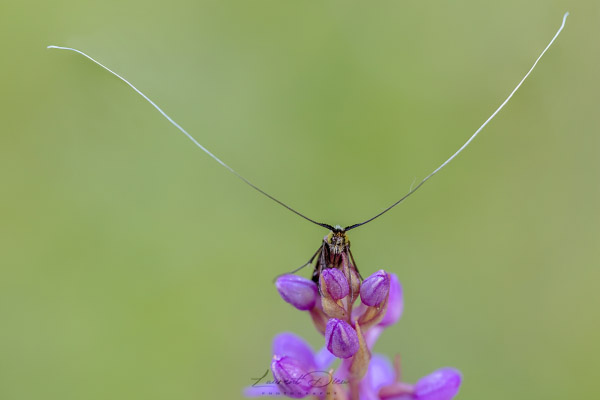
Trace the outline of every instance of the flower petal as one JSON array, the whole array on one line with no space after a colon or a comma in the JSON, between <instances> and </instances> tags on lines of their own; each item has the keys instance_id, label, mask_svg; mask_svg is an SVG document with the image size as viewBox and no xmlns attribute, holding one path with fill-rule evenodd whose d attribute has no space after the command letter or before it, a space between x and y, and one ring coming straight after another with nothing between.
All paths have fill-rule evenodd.
<instances>
[{"instance_id":1,"label":"flower petal","mask_svg":"<svg viewBox=\"0 0 600 400\"><path fill-rule=\"evenodd\" d=\"M414 386L406 383L398 382L393 383L382 387L378 393L379 395L379 400L414 400Z\"/></svg>"},{"instance_id":2,"label":"flower petal","mask_svg":"<svg viewBox=\"0 0 600 400\"><path fill-rule=\"evenodd\" d=\"M364 379L376 393L383 386L393 383L395 378L395 372L391 363L385 356L378 354L374 354L371 359L367 373Z\"/></svg>"},{"instance_id":3,"label":"flower petal","mask_svg":"<svg viewBox=\"0 0 600 400\"><path fill-rule=\"evenodd\" d=\"M278 387L283 393L283 395L294 398L303 398L310 394L313 387L309 379L309 370L305 369L303 365L299 361L287 356L280 357L274 356L271 366L272 373Z\"/></svg>"},{"instance_id":4,"label":"flower petal","mask_svg":"<svg viewBox=\"0 0 600 400\"><path fill-rule=\"evenodd\" d=\"M381 400L379 394L379 390L386 385L394 383L395 373L391 364L385 356L377 354L373 354L366 375L360 383L360 400Z\"/></svg>"},{"instance_id":5,"label":"flower petal","mask_svg":"<svg viewBox=\"0 0 600 400\"><path fill-rule=\"evenodd\" d=\"M335 361L336 357L325 347L324 347L315 354L315 361L317 370L326 370L330 368L331 364Z\"/></svg>"},{"instance_id":6,"label":"flower petal","mask_svg":"<svg viewBox=\"0 0 600 400\"><path fill-rule=\"evenodd\" d=\"M290 274L286 274L276 279L276 287L280 295L284 300L298 309L304 311L312 309L315 305L318 298L318 292L317 285L312 281L302 277Z\"/></svg>"},{"instance_id":7,"label":"flower petal","mask_svg":"<svg viewBox=\"0 0 600 400\"><path fill-rule=\"evenodd\" d=\"M303 365L305 369L310 370L315 368L316 364L313 352L310 346L300 337L292 333L283 332L275 336L272 343L273 354L280 357L287 356L298 361Z\"/></svg>"},{"instance_id":8,"label":"flower petal","mask_svg":"<svg viewBox=\"0 0 600 400\"><path fill-rule=\"evenodd\" d=\"M390 289L388 299L387 311L384 317L379 324L381 326L387 326L395 324L400 318L402 314L404 305L403 300L403 290L401 285L396 275L392 273L389 274L390 280Z\"/></svg>"},{"instance_id":9,"label":"flower petal","mask_svg":"<svg viewBox=\"0 0 600 400\"><path fill-rule=\"evenodd\" d=\"M446 367L438 370L420 379L416 384L414 397L418 400L450 400L458 393L462 379L461 373L455 369Z\"/></svg>"}]
</instances>

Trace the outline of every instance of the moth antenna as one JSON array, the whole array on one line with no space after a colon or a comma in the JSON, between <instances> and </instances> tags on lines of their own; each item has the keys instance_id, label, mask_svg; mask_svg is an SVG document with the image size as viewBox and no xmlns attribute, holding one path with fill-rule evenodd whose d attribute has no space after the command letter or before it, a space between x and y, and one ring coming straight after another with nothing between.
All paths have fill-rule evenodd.
<instances>
[{"instance_id":1,"label":"moth antenna","mask_svg":"<svg viewBox=\"0 0 600 400\"><path fill-rule=\"evenodd\" d=\"M365 221L346 227L345 231L353 229L366 224L381 216L399 204L415 192L428 180L447 165L471 143L479 133L499 112L508 102L534 69L542 57L551 46L564 28L569 12L566 12L563 17L561 26L560 27L554 36L535 61L529 70L509 95L494 112L475 132L458 150L436 169L427 176L415 187L411 188L409 192L393 204L374 216Z\"/></svg>"},{"instance_id":2,"label":"moth antenna","mask_svg":"<svg viewBox=\"0 0 600 400\"><path fill-rule=\"evenodd\" d=\"M198 147L213 159L245 183L260 193L299 216L312 223L331 230L334 230L330 225L318 222L302 214L266 192L252 183L224 162L202 145L182 127L169 116L153 101L126 79L90 56L83 52L73 48L50 45L47 49L55 49L72 51L81 55L93 62L121 80L149 103L166 119Z\"/></svg>"}]
</instances>

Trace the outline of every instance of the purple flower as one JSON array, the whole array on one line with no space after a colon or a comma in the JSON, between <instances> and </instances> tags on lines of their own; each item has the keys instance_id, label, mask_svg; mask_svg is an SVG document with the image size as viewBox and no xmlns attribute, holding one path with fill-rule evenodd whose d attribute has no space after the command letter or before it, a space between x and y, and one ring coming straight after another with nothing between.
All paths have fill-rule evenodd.
<instances>
[{"instance_id":1,"label":"purple flower","mask_svg":"<svg viewBox=\"0 0 600 400\"><path fill-rule=\"evenodd\" d=\"M385 357L378 354L374 354L371 359L367 373L362 383L365 390L368 388L370 393L377 394L382 387L395 381L395 372L389 360Z\"/></svg>"},{"instance_id":2,"label":"purple flower","mask_svg":"<svg viewBox=\"0 0 600 400\"><path fill-rule=\"evenodd\" d=\"M373 274L363 281L360 290L361 300L365 305L375 307L380 305L386 298L390 290L390 279L388 275L383 269Z\"/></svg>"},{"instance_id":3,"label":"purple flower","mask_svg":"<svg viewBox=\"0 0 600 400\"><path fill-rule=\"evenodd\" d=\"M396 377L400 375L400 371L395 371L388 359L382 355L374 354L369 365L369 368L365 377L360 384L360 400L386 400L390 399L415 400L451 400L457 394L461 384L461 376L460 372L452 368L442 368L422 378L415 385L396 381Z\"/></svg>"},{"instance_id":4,"label":"purple flower","mask_svg":"<svg viewBox=\"0 0 600 400\"><path fill-rule=\"evenodd\" d=\"M309 374L311 370L306 368L306 366L300 361L288 356L278 357L280 356L275 355L271 364L271 369L275 380L278 386L284 395L294 398L301 398L307 396L313 388L311 383Z\"/></svg>"},{"instance_id":5,"label":"purple flower","mask_svg":"<svg viewBox=\"0 0 600 400\"><path fill-rule=\"evenodd\" d=\"M355 268L348 260L348 256L343 253L333 268L323 268L320 274L318 285L310 280L293 275L283 275L276 280L277 289L283 299L298 309L309 311L314 325L325 338L325 347L315 354L307 343L291 333L283 333L276 336L273 342L273 357L271 365L272 381L267 378L268 371L251 386L245 389L245 395L251 397L261 396L302 398L308 396L315 396L321 399L333 393L341 399L358 398L362 400L452 400L459 390L462 378L460 372L451 368L442 368L422 378L415 384L402 382L399 357L393 365L383 356L372 353L372 349L381 333L400 319L404 307L402 287L396 275L380 270L361 282ZM342 359L335 373L329 369L336 357ZM351 297L348 274L352 274L353 296ZM355 306L359 294L362 302Z\"/></svg>"},{"instance_id":6,"label":"purple flower","mask_svg":"<svg viewBox=\"0 0 600 400\"><path fill-rule=\"evenodd\" d=\"M348 281L346 277L343 272L335 268L329 268L324 270L321 274L322 277L325 282L326 290L333 300L339 300L345 297L349 294L349 286Z\"/></svg>"},{"instance_id":7,"label":"purple flower","mask_svg":"<svg viewBox=\"0 0 600 400\"><path fill-rule=\"evenodd\" d=\"M266 378L243 390L246 397L268 396L273 397L285 396L299 398L318 390L325 386L329 379L328 375L322 376L336 358L324 347L319 352L314 353L310 346L301 338L291 333L281 333L274 338L272 346L274 355L271 365L271 370L275 383L265 383L270 380Z\"/></svg>"},{"instance_id":8,"label":"purple flower","mask_svg":"<svg viewBox=\"0 0 600 400\"><path fill-rule=\"evenodd\" d=\"M461 384L462 376L460 372L452 368L442 368L422 378L416 383L414 397L417 400L450 400L457 394Z\"/></svg>"},{"instance_id":9,"label":"purple flower","mask_svg":"<svg viewBox=\"0 0 600 400\"><path fill-rule=\"evenodd\" d=\"M346 322L342 320L331 318L327 324L325 336L326 346L329 351L337 357L342 358L348 358L353 356L359 349L359 342L357 334L353 327Z\"/></svg>"},{"instance_id":10,"label":"purple flower","mask_svg":"<svg viewBox=\"0 0 600 400\"><path fill-rule=\"evenodd\" d=\"M312 349L310 347L303 339L291 333L280 333L273 340L272 348L274 356L288 356L299 361L301 363L308 369L316 367L316 364Z\"/></svg>"},{"instance_id":11,"label":"purple flower","mask_svg":"<svg viewBox=\"0 0 600 400\"><path fill-rule=\"evenodd\" d=\"M385 327L391 325L395 324L400 318L402 314L404 306L403 299L403 290L401 285L396 275L394 274L389 274L390 288L389 290L388 305L387 311L383 319L380 321L379 326Z\"/></svg>"},{"instance_id":12,"label":"purple flower","mask_svg":"<svg viewBox=\"0 0 600 400\"><path fill-rule=\"evenodd\" d=\"M304 311L312 309L315 305L318 298L318 289L316 284L310 280L296 275L287 274L276 279L276 287L283 300L300 310Z\"/></svg>"},{"instance_id":13,"label":"purple flower","mask_svg":"<svg viewBox=\"0 0 600 400\"><path fill-rule=\"evenodd\" d=\"M390 283L390 290L388 296L387 307L384 316L378 323L367 330L364 334L365 339L369 348L373 348L375 343L385 328L396 323L400 318L402 314L404 306L403 297L403 289L396 275L392 273L389 273Z\"/></svg>"},{"instance_id":14,"label":"purple flower","mask_svg":"<svg viewBox=\"0 0 600 400\"><path fill-rule=\"evenodd\" d=\"M323 348L318 352L314 353L310 346L301 338L295 334L286 332L279 334L274 338L272 346L273 354L277 356L288 356L298 360L304 364L308 368L312 368L318 370L322 370L326 369L334 362L335 358L327 349Z\"/></svg>"}]
</instances>

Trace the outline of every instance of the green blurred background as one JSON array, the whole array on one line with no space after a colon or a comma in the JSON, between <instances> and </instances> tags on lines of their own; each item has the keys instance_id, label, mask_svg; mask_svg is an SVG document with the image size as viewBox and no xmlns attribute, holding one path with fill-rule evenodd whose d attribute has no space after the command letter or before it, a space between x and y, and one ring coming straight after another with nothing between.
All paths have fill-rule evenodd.
<instances>
[{"instance_id":1,"label":"green blurred background","mask_svg":"<svg viewBox=\"0 0 600 400\"><path fill-rule=\"evenodd\" d=\"M122 83L74 53L45 50L49 44L79 47L132 80L207 147L260 187L315 219L344 226L365 219L401 196L458 148L511 91L558 28L565 10L572 12L564 32L517 95L468 150L406 202L385 217L351 233L354 255L365 276L383 267L397 274L405 287L405 313L402 321L383 335L375 350L389 355L402 354L405 381L413 381L439 367L455 366L465 374L460 399L556 399L597 397L600 350L599 272L600 216L599 106L600 8L598 1L388 1L374 2L190 1L18 2L10 0L0 7L2 25L0 174L1 178L0 399L241 399L241 389L269 368L271 337L287 329L302 335L316 348L323 343L307 317L279 299L271 278L303 263L313 253L326 231L310 224L249 189L195 147Z\"/></svg>"}]
</instances>

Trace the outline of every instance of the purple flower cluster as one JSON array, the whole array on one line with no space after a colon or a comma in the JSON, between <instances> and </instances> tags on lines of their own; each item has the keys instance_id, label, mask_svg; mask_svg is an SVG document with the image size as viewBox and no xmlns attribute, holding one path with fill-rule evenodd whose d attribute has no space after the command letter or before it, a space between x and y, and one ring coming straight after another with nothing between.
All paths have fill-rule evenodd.
<instances>
[{"instance_id":1,"label":"purple flower cluster","mask_svg":"<svg viewBox=\"0 0 600 400\"><path fill-rule=\"evenodd\" d=\"M273 359L271 365L273 380L246 388L245 395L249 397L270 396L285 396L295 398L311 397L326 400L451 400L457 393L461 383L461 373L453 368L442 368L422 378L416 384L402 383L398 357L393 365L385 356L370 353L376 341L385 328L397 322L403 313L402 287L397 277L383 270L378 271L361 282L359 276L351 262L344 259L340 269L332 268L324 269L318 277L319 283L294 275L283 275L276 280L277 290L284 300L299 310L309 312L316 329L325 336L325 345L317 354L300 338L291 333L283 333L276 336L273 343ZM331 367L336 358L342 360L335 372ZM354 305L360 295L360 303Z\"/></svg>"}]
</instances>

